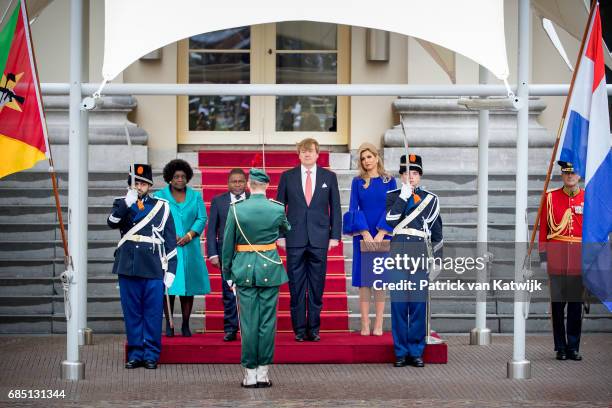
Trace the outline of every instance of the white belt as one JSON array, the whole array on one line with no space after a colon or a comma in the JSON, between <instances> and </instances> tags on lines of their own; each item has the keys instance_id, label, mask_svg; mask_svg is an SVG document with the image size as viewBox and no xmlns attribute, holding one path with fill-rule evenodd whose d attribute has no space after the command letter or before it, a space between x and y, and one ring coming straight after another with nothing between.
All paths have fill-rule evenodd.
<instances>
[{"instance_id":1,"label":"white belt","mask_svg":"<svg viewBox=\"0 0 612 408\"><path fill-rule=\"evenodd\" d=\"M395 232L395 234L404 235L408 235L420 237L425 239L427 236L426 232L419 230L411 228L405 228L399 230Z\"/></svg>"},{"instance_id":2,"label":"white belt","mask_svg":"<svg viewBox=\"0 0 612 408\"><path fill-rule=\"evenodd\" d=\"M142 242L160 245L163 243L160 239L154 237L138 235L133 235L126 237L126 241L127 240L135 242Z\"/></svg>"}]
</instances>

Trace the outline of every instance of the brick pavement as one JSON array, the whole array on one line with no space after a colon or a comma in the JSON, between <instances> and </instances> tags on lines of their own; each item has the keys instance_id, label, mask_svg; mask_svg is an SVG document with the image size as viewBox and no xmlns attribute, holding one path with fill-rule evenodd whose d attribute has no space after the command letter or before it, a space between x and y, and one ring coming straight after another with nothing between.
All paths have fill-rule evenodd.
<instances>
[{"instance_id":1,"label":"brick pavement","mask_svg":"<svg viewBox=\"0 0 612 408\"><path fill-rule=\"evenodd\" d=\"M154 371L145 369L127 370L123 368L123 336L99 335L95 337L96 345L83 348L83 358L86 363L86 380L74 384L59 380L60 363L65 356L65 336L0 336L0 406L90 406L113 407L126 406L149 407L189 406L242 407L286 406L291 407L329 406L336 407L408 406L433 407L500 407L507 406L530 407L612 407L612 388L610 381L612 374L612 334L591 334L583 336L581 351L585 358L582 362L553 360L552 339L549 335L534 335L527 338L527 356L532 362L532 380L512 381L505 378L506 363L512 355L512 336L495 336L493 346L477 347L467 346L467 336L447 336L449 344L449 365L428 365L423 370L410 367L396 368L381 364L335 365L279 365L272 368L271 377L276 386L270 389L244 390L238 384L243 373L239 365L165 365ZM62 400L7 400L9 389L64 389L67 397Z\"/></svg>"}]
</instances>

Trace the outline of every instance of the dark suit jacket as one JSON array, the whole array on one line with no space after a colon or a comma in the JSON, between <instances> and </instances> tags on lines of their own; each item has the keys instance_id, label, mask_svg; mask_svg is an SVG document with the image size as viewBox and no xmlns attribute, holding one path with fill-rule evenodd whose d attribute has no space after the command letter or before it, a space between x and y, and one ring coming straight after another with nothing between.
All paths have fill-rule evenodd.
<instances>
[{"instance_id":1,"label":"dark suit jacket","mask_svg":"<svg viewBox=\"0 0 612 408\"><path fill-rule=\"evenodd\" d=\"M277 201L284 203L287 209L287 217L292 229L286 235L286 241L287 247L303 247L309 245L319 248L328 248L329 239L341 239L341 222L342 216L337 178L335 173L319 166L316 169L316 185L310 206L307 206L305 196L302 188L301 173L301 165L281 173L277 196Z\"/></svg>"},{"instance_id":2,"label":"dark suit jacket","mask_svg":"<svg viewBox=\"0 0 612 408\"><path fill-rule=\"evenodd\" d=\"M211 202L210 213L208 221L208 228L206 233L207 249L207 257L209 258L216 255L219 256L223 245L223 236L231 199L229 192L225 192L214 197ZM246 198L249 198L250 193L246 191Z\"/></svg>"}]
</instances>

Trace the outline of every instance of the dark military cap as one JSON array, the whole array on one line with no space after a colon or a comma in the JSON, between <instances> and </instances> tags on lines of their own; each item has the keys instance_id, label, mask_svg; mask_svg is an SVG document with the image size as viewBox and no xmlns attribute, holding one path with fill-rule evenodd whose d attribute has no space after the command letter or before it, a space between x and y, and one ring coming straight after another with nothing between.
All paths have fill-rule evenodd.
<instances>
[{"instance_id":1,"label":"dark military cap","mask_svg":"<svg viewBox=\"0 0 612 408\"><path fill-rule=\"evenodd\" d=\"M409 170L413 170L418 171L421 176L423 174L422 161L421 156L413 154L408 155L409 166ZM402 155L400 159L400 166L399 173L402 174L406 172L407 160L406 161L407 155Z\"/></svg>"},{"instance_id":2,"label":"dark military cap","mask_svg":"<svg viewBox=\"0 0 612 408\"><path fill-rule=\"evenodd\" d=\"M575 173L574 168L572 163L567 162L559 160L557 163L561 168L561 172L563 173L570 174Z\"/></svg>"},{"instance_id":3,"label":"dark military cap","mask_svg":"<svg viewBox=\"0 0 612 408\"><path fill-rule=\"evenodd\" d=\"M148 183L152 185L154 184L153 182L152 167L147 164L133 164L133 171L135 176L135 180ZM128 185L131 185L131 176L132 170L130 167L130 172L128 176Z\"/></svg>"}]
</instances>

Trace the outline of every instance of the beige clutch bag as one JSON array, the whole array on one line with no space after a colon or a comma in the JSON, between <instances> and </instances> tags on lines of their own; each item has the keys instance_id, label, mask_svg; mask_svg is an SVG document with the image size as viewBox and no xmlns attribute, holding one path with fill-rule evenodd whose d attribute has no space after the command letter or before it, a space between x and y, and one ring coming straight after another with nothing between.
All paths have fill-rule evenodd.
<instances>
[{"instance_id":1,"label":"beige clutch bag","mask_svg":"<svg viewBox=\"0 0 612 408\"><path fill-rule=\"evenodd\" d=\"M360 243L360 252L390 252L390 240L384 240L381 242L367 242L362 240Z\"/></svg>"}]
</instances>

